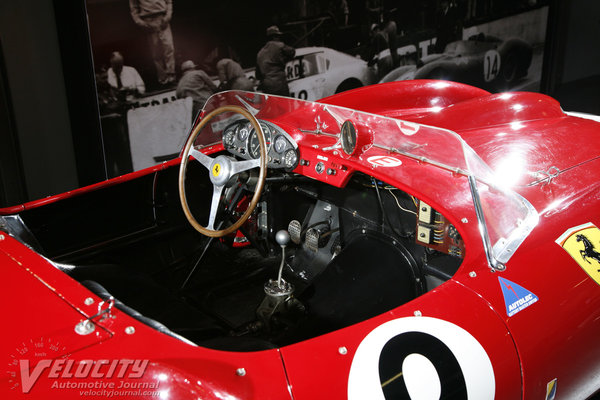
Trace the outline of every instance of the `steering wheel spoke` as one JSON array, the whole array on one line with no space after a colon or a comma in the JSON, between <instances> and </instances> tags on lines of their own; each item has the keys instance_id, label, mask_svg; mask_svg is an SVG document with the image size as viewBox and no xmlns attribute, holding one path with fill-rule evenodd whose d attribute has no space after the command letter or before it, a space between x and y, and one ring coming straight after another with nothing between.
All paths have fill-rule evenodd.
<instances>
[{"instance_id":1,"label":"steering wheel spoke","mask_svg":"<svg viewBox=\"0 0 600 400\"><path fill-rule=\"evenodd\" d=\"M213 192L210 209L209 219L207 229L214 230L214 225L216 218L222 193L225 186L219 186L213 185Z\"/></svg>"},{"instance_id":2,"label":"steering wheel spoke","mask_svg":"<svg viewBox=\"0 0 600 400\"><path fill-rule=\"evenodd\" d=\"M244 171L255 168L260 166L260 159L250 159L252 160L236 161L231 163L232 174L237 174Z\"/></svg>"},{"instance_id":3,"label":"steering wheel spoke","mask_svg":"<svg viewBox=\"0 0 600 400\"><path fill-rule=\"evenodd\" d=\"M210 170L211 166L212 163L214 159L211 157L199 151L192 147L189 154L197 161L207 169Z\"/></svg>"}]
</instances>

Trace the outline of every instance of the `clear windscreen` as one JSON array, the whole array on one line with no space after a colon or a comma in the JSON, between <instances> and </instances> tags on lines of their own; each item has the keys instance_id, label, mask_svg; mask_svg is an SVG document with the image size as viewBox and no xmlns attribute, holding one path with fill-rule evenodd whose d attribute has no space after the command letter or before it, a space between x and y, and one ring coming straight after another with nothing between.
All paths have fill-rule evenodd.
<instances>
[{"instance_id":1,"label":"clear windscreen","mask_svg":"<svg viewBox=\"0 0 600 400\"><path fill-rule=\"evenodd\" d=\"M363 142L363 147L374 146L450 171L475 178L476 190L473 194L474 207L479 207L483 214L482 239L490 244L492 256L501 263L505 263L538 222L538 214L526 199L509 189L501 186L490 168L458 134L449 130L410 122L331 105L251 92L229 91L213 95L206 104L203 111L205 115L221 107L233 105L245 108L257 118L272 121L278 121L301 131L313 132L339 138L342 123L348 119L361 128L363 133L371 137ZM216 116L198 137L195 146L203 146L221 142L222 130L235 121L244 117L234 113L224 113Z\"/></svg>"}]
</instances>

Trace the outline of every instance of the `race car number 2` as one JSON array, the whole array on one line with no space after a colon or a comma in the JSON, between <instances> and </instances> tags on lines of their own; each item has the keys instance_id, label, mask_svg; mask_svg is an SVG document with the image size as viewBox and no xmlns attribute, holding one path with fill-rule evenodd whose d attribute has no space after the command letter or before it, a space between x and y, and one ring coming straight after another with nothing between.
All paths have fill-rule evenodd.
<instances>
[{"instance_id":1,"label":"race car number 2","mask_svg":"<svg viewBox=\"0 0 600 400\"><path fill-rule=\"evenodd\" d=\"M428 317L407 317L389 321L377 327L364 338L357 349L351 365L348 384L348 400L369 399L433 399L448 398L492 400L495 395L495 378L492 364L486 352L479 342L469 332L454 324L440 319Z\"/></svg>"}]
</instances>

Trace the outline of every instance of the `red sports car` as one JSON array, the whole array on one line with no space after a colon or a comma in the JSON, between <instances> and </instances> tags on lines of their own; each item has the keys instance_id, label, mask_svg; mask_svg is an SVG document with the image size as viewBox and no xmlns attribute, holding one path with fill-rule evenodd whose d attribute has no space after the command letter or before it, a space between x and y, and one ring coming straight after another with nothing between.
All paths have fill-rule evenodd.
<instances>
[{"instance_id":1,"label":"red sports car","mask_svg":"<svg viewBox=\"0 0 600 400\"><path fill-rule=\"evenodd\" d=\"M439 81L413 81L382 84L349 91L315 102L247 92L224 92L211 97L177 160L67 193L0 210L0 264L5 277L2 281L4 374L1 381L3 397L31 399L97 397L183 399L555 399L585 399L600 389L600 286L599 174L600 124L590 119L565 114L555 100L536 93L491 94L468 85Z\"/></svg>"}]
</instances>

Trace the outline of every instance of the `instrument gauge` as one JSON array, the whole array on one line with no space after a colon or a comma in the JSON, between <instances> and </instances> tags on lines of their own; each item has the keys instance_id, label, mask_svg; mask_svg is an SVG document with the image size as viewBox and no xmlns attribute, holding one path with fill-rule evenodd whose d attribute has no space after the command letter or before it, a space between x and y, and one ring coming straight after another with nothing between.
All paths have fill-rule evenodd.
<instances>
[{"instance_id":1,"label":"instrument gauge","mask_svg":"<svg viewBox=\"0 0 600 400\"><path fill-rule=\"evenodd\" d=\"M225 132L223 136L223 141L226 148L230 148L234 147L235 139L235 134L234 130L229 130Z\"/></svg>"},{"instance_id":2,"label":"instrument gauge","mask_svg":"<svg viewBox=\"0 0 600 400\"><path fill-rule=\"evenodd\" d=\"M295 149L290 149L285 152L283 159L283 163L285 168L289 170L292 170L296 168L298 164L298 155Z\"/></svg>"},{"instance_id":3,"label":"instrument gauge","mask_svg":"<svg viewBox=\"0 0 600 400\"><path fill-rule=\"evenodd\" d=\"M253 129L250 137L248 143L249 153L251 157L256 159L260 157L260 143L258 137L258 133ZM270 149L272 140L270 131L266 125L261 123L261 127L263 131L265 138L265 142L267 153L268 153Z\"/></svg>"},{"instance_id":4,"label":"instrument gauge","mask_svg":"<svg viewBox=\"0 0 600 400\"><path fill-rule=\"evenodd\" d=\"M275 138L274 144L274 148L276 152L280 154L284 152L287 146L287 140L281 135L280 135Z\"/></svg>"},{"instance_id":5,"label":"instrument gauge","mask_svg":"<svg viewBox=\"0 0 600 400\"><path fill-rule=\"evenodd\" d=\"M238 139L242 141L244 141L248 138L250 131L250 130L249 126L242 126L238 131Z\"/></svg>"}]
</instances>

